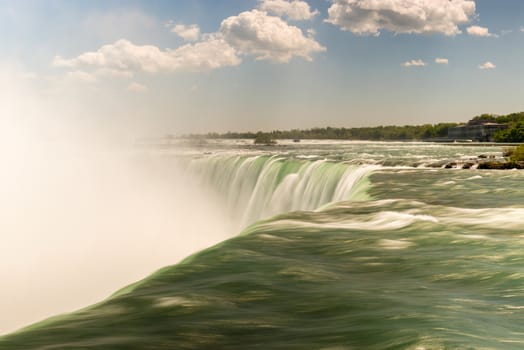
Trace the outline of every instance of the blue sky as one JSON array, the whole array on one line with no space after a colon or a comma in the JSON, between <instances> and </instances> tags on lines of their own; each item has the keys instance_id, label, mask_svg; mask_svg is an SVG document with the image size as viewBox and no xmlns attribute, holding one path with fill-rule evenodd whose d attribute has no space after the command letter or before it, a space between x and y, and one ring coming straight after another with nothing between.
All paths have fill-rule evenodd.
<instances>
[{"instance_id":1,"label":"blue sky","mask_svg":"<svg viewBox=\"0 0 524 350\"><path fill-rule=\"evenodd\" d=\"M520 0L313 0L73 1L0 1L0 28L4 34L0 48L0 70L9 77L2 87L3 95L9 97L12 112L20 105L34 104L52 118L63 115L80 127L108 130L123 129L135 136L176 133L238 130L262 130L335 126L355 127L388 124L416 124L466 120L475 115L486 112L499 114L524 110L524 44L524 3Z\"/></svg>"}]
</instances>

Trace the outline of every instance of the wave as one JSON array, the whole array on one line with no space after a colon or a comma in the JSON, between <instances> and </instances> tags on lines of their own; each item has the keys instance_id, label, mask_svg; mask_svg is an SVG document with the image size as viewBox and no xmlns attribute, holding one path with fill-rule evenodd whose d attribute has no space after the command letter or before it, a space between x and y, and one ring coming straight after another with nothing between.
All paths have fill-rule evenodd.
<instances>
[{"instance_id":1,"label":"wave","mask_svg":"<svg viewBox=\"0 0 524 350\"><path fill-rule=\"evenodd\" d=\"M244 156L216 155L186 160L187 174L204 188L213 191L222 201L233 221L244 229L240 235L191 256L175 266L167 267L145 279L121 290L105 301L75 313L46 321L0 340L0 349L63 348L148 348L152 344L167 348L244 348L249 343L254 348L407 348L460 348L465 346L504 349L523 342L517 322L522 319L522 229L524 222L524 209L517 207L473 209L431 202L436 192L449 199L449 191L443 191L444 185L461 184L457 195L464 197L464 192L475 194L473 200L486 199L485 188L480 195L469 189L489 176L454 175L452 183L429 171L395 170L404 182L394 181L389 169L375 165L360 165L323 159L314 160L287 156ZM407 199L410 190L428 201ZM385 191L404 199L385 199ZM517 178L503 180L510 184L519 183ZM499 183L493 182L494 191L500 190ZM412 177L414 171L422 178Z\"/></svg>"},{"instance_id":2,"label":"wave","mask_svg":"<svg viewBox=\"0 0 524 350\"><path fill-rule=\"evenodd\" d=\"M189 349L212 348L244 349L247 343L253 349L282 348L434 349L449 348L515 349L523 344L521 327L522 313L522 231L516 227L502 231L472 223L476 216L488 216L489 210L460 211L462 219L449 226L458 209L406 200L372 200L367 202L341 202L319 211L289 213L253 225L241 235L198 253L178 265L165 268L98 305L47 322L0 340L0 349L69 348L180 348ZM403 224L388 226L380 225L380 218L395 219ZM492 209L492 218L501 213Z\"/></svg>"},{"instance_id":3,"label":"wave","mask_svg":"<svg viewBox=\"0 0 524 350\"><path fill-rule=\"evenodd\" d=\"M402 199L397 200L389 199L387 200L372 200L365 202L340 202L334 203L320 211L312 212L301 212L284 214L265 221L261 221L246 230L247 233L254 228L273 226L279 229L287 227L330 229L355 229L365 231L379 231L401 229L408 227L416 223L429 223L447 228L451 230L461 227L492 232L494 236L502 226L501 232L518 231L524 226L524 208L513 207L499 208L463 208L439 205L433 205L422 202Z\"/></svg>"}]
</instances>

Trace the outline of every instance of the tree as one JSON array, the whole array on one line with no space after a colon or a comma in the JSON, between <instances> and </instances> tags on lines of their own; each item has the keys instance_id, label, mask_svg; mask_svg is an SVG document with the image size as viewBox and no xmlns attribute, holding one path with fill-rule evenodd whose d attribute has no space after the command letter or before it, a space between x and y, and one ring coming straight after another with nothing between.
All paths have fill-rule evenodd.
<instances>
[{"instance_id":1,"label":"tree","mask_svg":"<svg viewBox=\"0 0 524 350\"><path fill-rule=\"evenodd\" d=\"M255 137L254 143L257 144L271 145L276 144L276 141L272 139L271 135L268 133L258 132Z\"/></svg>"},{"instance_id":2,"label":"tree","mask_svg":"<svg viewBox=\"0 0 524 350\"><path fill-rule=\"evenodd\" d=\"M511 125L508 129L502 130L495 133L494 138L496 142L524 142L524 122L521 121Z\"/></svg>"},{"instance_id":3,"label":"tree","mask_svg":"<svg viewBox=\"0 0 524 350\"><path fill-rule=\"evenodd\" d=\"M510 160L513 162L520 162L524 161L524 145L519 145L519 146L515 148L512 152L510 156Z\"/></svg>"},{"instance_id":4,"label":"tree","mask_svg":"<svg viewBox=\"0 0 524 350\"><path fill-rule=\"evenodd\" d=\"M480 125L486 123L496 123L498 118L494 115L490 114L482 114L482 115L472 118L468 123L468 125Z\"/></svg>"}]
</instances>

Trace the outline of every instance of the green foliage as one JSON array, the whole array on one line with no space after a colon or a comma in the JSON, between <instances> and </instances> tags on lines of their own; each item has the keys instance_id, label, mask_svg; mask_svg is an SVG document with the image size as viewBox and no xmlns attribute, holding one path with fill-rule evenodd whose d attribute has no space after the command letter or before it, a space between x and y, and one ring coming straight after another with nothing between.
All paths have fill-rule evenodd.
<instances>
[{"instance_id":1,"label":"green foliage","mask_svg":"<svg viewBox=\"0 0 524 350\"><path fill-rule=\"evenodd\" d=\"M524 112L517 113L513 113L506 115L499 116L491 114L484 114L475 117L471 119L468 123L468 125L479 125L485 123L491 123L508 124L508 128L504 130L499 131L495 133L494 138L496 142L524 142Z\"/></svg>"},{"instance_id":2,"label":"green foliage","mask_svg":"<svg viewBox=\"0 0 524 350\"><path fill-rule=\"evenodd\" d=\"M331 139L354 140L373 140L396 141L408 141L447 137L448 128L459 125L456 123L440 123L434 125L428 124L416 126L404 125L406 126L386 126L355 128L337 128L331 127L306 129L304 130L295 129L287 131L275 130L268 133L259 132L255 134L251 132L240 133L230 132L223 134L210 133L205 136L211 138L220 138L229 139L240 138L255 139L255 144L268 144L268 138L270 144L279 139Z\"/></svg>"},{"instance_id":3,"label":"green foliage","mask_svg":"<svg viewBox=\"0 0 524 350\"><path fill-rule=\"evenodd\" d=\"M260 144L269 145L276 144L276 142L269 133L258 132L255 137L254 143L256 144Z\"/></svg>"},{"instance_id":4,"label":"green foliage","mask_svg":"<svg viewBox=\"0 0 524 350\"><path fill-rule=\"evenodd\" d=\"M514 163L517 162L524 162L524 144L522 144L517 147L505 147L503 150L503 156L509 158L510 162Z\"/></svg>"},{"instance_id":5,"label":"green foliage","mask_svg":"<svg viewBox=\"0 0 524 350\"><path fill-rule=\"evenodd\" d=\"M510 161L515 162L523 162L524 160L524 145L519 145L519 146L515 148L510 156Z\"/></svg>"},{"instance_id":6,"label":"green foliage","mask_svg":"<svg viewBox=\"0 0 524 350\"><path fill-rule=\"evenodd\" d=\"M520 122L524 122L524 112L519 112L521 113L512 113L507 115L499 116L496 117L496 121L497 123L501 123L514 124Z\"/></svg>"},{"instance_id":7,"label":"green foliage","mask_svg":"<svg viewBox=\"0 0 524 350\"><path fill-rule=\"evenodd\" d=\"M222 134L214 133L210 133L204 136L208 138L239 139L255 139L255 144L273 144L274 140L283 139L327 139L360 140L405 141L421 140L442 139L447 138L449 128L461 125L457 123L439 123L433 124L416 125L364 127L358 128L336 128L332 127L314 128L302 130L296 129L286 131L276 130L267 133L239 132L229 132ZM484 114L475 117L468 121L468 125L479 125L485 123L492 123L509 124L508 129L495 133L495 141L500 142L524 142L524 112L499 116L491 114ZM196 135L189 135L193 137Z\"/></svg>"},{"instance_id":8,"label":"green foliage","mask_svg":"<svg viewBox=\"0 0 524 350\"><path fill-rule=\"evenodd\" d=\"M475 117L468 121L468 125L480 125L486 123L497 123L497 116L490 114L484 114Z\"/></svg>"},{"instance_id":9,"label":"green foliage","mask_svg":"<svg viewBox=\"0 0 524 350\"><path fill-rule=\"evenodd\" d=\"M495 133L494 138L496 142L524 142L524 121L520 121L515 123L511 123L508 129L502 130Z\"/></svg>"}]
</instances>

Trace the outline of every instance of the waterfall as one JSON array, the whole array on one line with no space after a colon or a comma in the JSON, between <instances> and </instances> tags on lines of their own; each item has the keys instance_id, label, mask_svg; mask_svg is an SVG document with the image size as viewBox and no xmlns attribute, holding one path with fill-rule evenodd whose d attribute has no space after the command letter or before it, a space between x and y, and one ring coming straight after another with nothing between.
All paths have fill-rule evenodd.
<instances>
[{"instance_id":1,"label":"waterfall","mask_svg":"<svg viewBox=\"0 0 524 350\"><path fill-rule=\"evenodd\" d=\"M193 159L189 165L189 172L199 177L202 185L216 192L226 202L227 210L242 227L264 218L291 211L304 210L315 210L329 203L347 200L357 200L366 199L365 192L369 184L365 179L377 166L359 166L351 164L330 162L326 160L306 161L274 156L213 156L205 158Z\"/></svg>"}]
</instances>

